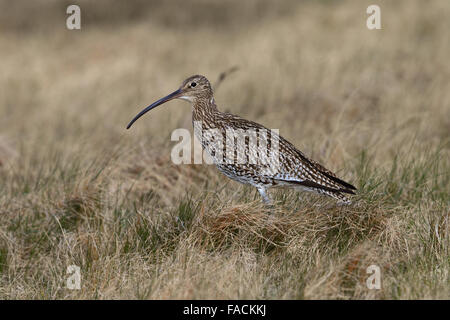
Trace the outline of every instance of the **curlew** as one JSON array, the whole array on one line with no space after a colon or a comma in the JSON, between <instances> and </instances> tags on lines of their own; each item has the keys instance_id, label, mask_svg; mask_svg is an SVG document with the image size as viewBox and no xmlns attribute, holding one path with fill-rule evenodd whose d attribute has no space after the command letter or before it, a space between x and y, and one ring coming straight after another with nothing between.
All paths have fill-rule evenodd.
<instances>
[{"instance_id":1,"label":"curlew","mask_svg":"<svg viewBox=\"0 0 450 320\"><path fill-rule=\"evenodd\" d=\"M195 135L214 163L221 172L233 180L256 187L265 203L271 203L271 199L267 191L268 188L277 187L285 187L314 192L336 198L340 204L350 204L347 194L355 194L356 187L338 178L335 174L318 163L308 158L292 144L277 133L255 122L247 120L235 115L219 111L214 99L212 87L206 77L199 75L194 75L185 80L177 90L151 104L134 117L128 125L127 130L131 127L135 121L152 109L173 99L182 99L190 102L193 106L192 117Z\"/></svg>"}]
</instances>

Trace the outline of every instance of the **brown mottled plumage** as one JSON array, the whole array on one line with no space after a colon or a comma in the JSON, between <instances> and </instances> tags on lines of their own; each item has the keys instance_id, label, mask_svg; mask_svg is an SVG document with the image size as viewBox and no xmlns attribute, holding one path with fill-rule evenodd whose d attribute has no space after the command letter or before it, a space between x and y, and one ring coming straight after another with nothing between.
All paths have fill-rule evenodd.
<instances>
[{"instance_id":1,"label":"brown mottled plumage","mask_svg":"<svg viewBox=\"0 0 450 320\"><path fill-rule=\"evenodd\" d=\"M172 99L179 98L193 103L193 112L192 116L195 134L220 171L230 178L239 182L250 184L256 187L266 203L271 201L265 190L270 187L288 187L321 193L337 199L342 203L351 203L345 194L354 194L355 187L348 183L336 177L336 175L316 162L308 158L283 137L259 124L228 113L220 112L215 103L213 96L213 91L209 82L204 76L194 75L185 80L179 89L167 96L157 101L139 113L128 125L127 130L140 117L150 110ZM242 137L241 144L234 143Z\"/></svg>"}]
</instances>

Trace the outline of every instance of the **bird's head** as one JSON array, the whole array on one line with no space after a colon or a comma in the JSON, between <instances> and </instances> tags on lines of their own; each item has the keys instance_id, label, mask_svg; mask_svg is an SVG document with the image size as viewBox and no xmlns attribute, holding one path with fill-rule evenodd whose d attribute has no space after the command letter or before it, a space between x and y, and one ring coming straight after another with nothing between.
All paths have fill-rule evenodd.
<instances>
[{"instance_id":1,"label":"bird's head","mask_svg":"<svg viewBox=\"0 0 450 320\"><path fill-rule=\"evenodd\" d=\"M193 103L199 99L204 99L208 100L212 98L212 89L210 83L206 77L199 75L194 75L184 80L180 88L168 95L160 99L153 103L149 106L144 109L137 115L131 121L126 128L129 129L133 124L133 123L146 113L151 110L160 105L171 100L176 99L180 99L188 101Z\"/></svg>"}]
</instances>

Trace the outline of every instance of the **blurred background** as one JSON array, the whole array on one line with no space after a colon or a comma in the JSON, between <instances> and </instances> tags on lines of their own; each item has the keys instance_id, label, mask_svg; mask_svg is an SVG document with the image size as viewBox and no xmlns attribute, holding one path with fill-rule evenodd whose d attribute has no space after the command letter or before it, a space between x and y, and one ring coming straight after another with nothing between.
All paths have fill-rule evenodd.
<instances>
[{"instance_id":1,"label":"blurred background","mask_svg":"<svg viewBox=\"0 0 450 320\"><path fill-rule=\"evenodd\" d=\"M124 237L108 219L125 217L134 227L146 219L156 226L189 193L200 206L205 192L218 197L204 208L205 212L223 212L218 199L227 207L257 199L253 190L225 180L212 166L174 166L170 160L171 147L170 134L176 127L192 130L190 105L182 101L173 101L151 112L127 131L124 127L143 107L173 91L190 75L203 74L214 83L222 72L234 66L239 69L227 77L214 94L220 110L231 112L273 128L304 152L359 187L364 199L377 199L404 213L411 205L444 213L444 207L434 208L434 201L448 196L448 167L450 120L450 67L448 61L450 50L450 2L445 0L423 1L311 1L232 0L152 1L62 1L58 0L0 1L0 264L3 268L1 293L7 297L36 297L45 288L43 297L65 297L52 275L64 273L65 263L74 260L84 265L98 261L98 276L115 241L109 234L118 234L117 242L123 242ZM153 284L151 297L221 297L274 298L299 297L288 288L289 277L282 278L288 282L260 291L252 287L256 277L231 283L229 291L176 291L179 282ZM368 294L355 288L349 293L333 282L328 288L314 286L320 279L312 276L309 283L301 282L302 297L392 297L392 293ZM125 288L124 296L135 297L132 285L118 281L101 283L101 297L115 297L117 287ZM66 9L72 3L81 7L81 30L68 30ZM377 3L381 9L381 30L368 30L366 7ZM99 197L110 204L110 210L102 210L102 228L92 223L92 217L97 215ZM140 283L139 272L117 266L114 271ZM416 297L446 296L435 287L417 291ZM42 273L31 271L23 266L29 260L53 270ZM296 213L300 205L295 195L289 194L290 212ZM192 288L215 288L212 284L192 282ZM417 195L418 186L427 190L427 200ZM387 219L377 231L396 224ZM401 171L397 168L413 168L416 163L421 170ZM405 295L396 292L395 297L415 296L407 289ZM319 266L307 265L304 270L313 268L320 276ZM13 278L20 279L21 287L10 283ZM55 225L55 216L68 225ZM243 271L237 266L224 273ZM436 164L428 156L438 154ZM62 227L69 240L58 233ZM77 297L92 297L90 291ZM31 278L42 284L29 284ZM332 256L326 256L323 261L332 261Z\"/></svg>"}]
</instances>

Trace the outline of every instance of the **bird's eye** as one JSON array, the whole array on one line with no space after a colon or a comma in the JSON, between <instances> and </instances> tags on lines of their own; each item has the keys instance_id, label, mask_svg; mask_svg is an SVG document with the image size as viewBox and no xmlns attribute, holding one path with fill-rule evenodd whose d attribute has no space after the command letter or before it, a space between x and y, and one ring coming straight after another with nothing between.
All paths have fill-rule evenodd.
<instances>
[{"instance_id":1,"label":"bird's eye","mask_svg":"<svg viewBox=\"0 0 450 320\"><path fill-rule=\"evenodd\" d=\"M194 82L192 82L191 85L191 87L195 87L197 84Z\"/></svg>"}]
</instances>

